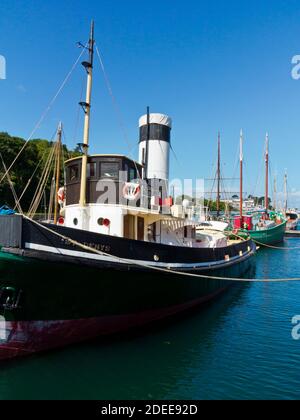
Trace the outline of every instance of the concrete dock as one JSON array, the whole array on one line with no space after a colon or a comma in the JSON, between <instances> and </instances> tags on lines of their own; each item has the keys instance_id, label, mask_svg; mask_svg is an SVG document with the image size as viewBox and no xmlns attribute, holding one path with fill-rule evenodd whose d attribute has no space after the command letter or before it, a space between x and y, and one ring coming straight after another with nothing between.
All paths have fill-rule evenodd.
<instances>
[{"instance_id":1,"label":"concrete dock","mask_svg":"<svg viewBox=\"0 0 300 420\"><path fill-rule=\"evenodd\" d=\"M296 237L300 238L300 231L298 230L288 230L290 231L286 231L285 234L286 237L293 237L298 238Z\"/></svg>"}]
</instances>

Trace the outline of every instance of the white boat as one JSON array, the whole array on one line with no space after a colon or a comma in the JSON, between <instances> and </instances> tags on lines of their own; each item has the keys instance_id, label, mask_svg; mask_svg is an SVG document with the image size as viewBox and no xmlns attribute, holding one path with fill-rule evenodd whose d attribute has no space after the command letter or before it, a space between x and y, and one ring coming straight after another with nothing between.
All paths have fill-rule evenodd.
<instances>
[{"instance_id":1,"label":"white boat","mask_svg":"<svg viewBox=\"0 0 300 420\"><path fill-rule=\"evenodd\" d=\"M298 214L295 210L291 210L286 212L287 224L287 230L296 230L298 225L299 218Z\"/></svg>"}]
</instances>

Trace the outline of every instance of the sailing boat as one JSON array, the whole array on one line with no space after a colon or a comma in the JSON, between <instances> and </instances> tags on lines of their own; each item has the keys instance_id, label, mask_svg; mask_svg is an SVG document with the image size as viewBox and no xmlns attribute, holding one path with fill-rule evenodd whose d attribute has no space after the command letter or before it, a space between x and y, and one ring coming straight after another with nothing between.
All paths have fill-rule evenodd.
<instances>
[{"instance_id":1,"label":"sailing boat","mask_svg":"<svg viewBox=\"0 0 300 420\"><path fill-rule=\"evenodd\" d=\"M261 213L251 214L251 213L246 216L243 215L243 201L242 197L243 191L243 135L241 132L241 152L240 156L241 179L240 184L241 188L240 199L240 216L235 221L235 228L241 228L243 232L247 232L256 243L263 246L274 245L283 242L286 228L286 221L282 213L274 211L269 211L269 137L267 133L266 135L265 164L265 210Z\"/></svg>"},{"instance_id":2,"label":"sailing boat","mask_svg":"<svg viewBox=\"0 0 300 420\"><path fill-rule=\"evenodd\" d=\"M297 230L299 219L298 211L291 209L288 208L288 175L286 171L284 178L284 188L285 200L284 213L287 220L287 225L286 227L288 231L295 230Z\"/></svg>"},{"instance_id":3,"label":"sailing boat","mask_svg":"<svg viewBox=\"0 0 300 420\"><path fill-rule=\"evenodd\" d=\"M252 240L232 241L225 236L216 244L214 234L209 238L195 237L195 221L189 215L188 206L174 205L168 194L169 161L172 121L167 115L148 113L139 120L140 136L138 162L122 155L89 155L89 138L94 48L94 24L92 23L88 47L89 61L82 63L87 73L87 87L86 102L82 103L85 121L82 147L82 155L66 162L66 184L60 198L62 208L58 217L57 210L54 223L40 223L22 214L0 216L0 265L2 272L0 280L0 359L16 357L126 330L168 317L202 304L216 297L235 282L223 280L243 277L251 267L256 248Z\"/></svg>"},{"instance_id":4,"label":"sailing boat","mask_svg":"<svg viewBox=\"0 0 300 420\"><path fill-rule=\"evenodd\" d=\"M228 230L229 224L228 222L224 220L224 216L221 220L221 159L221 135L218 131L218 138L217 145L218 151L216 176L217 180L216 203L216 219L206 214L204 220L199 220L199 223L196 229L197 234L202 235L207 234L205 235L210 235L214 232L215 235L220 232L224 232ZM209 207L206 209L209 210Z\"/></svg>"}]
</instances>

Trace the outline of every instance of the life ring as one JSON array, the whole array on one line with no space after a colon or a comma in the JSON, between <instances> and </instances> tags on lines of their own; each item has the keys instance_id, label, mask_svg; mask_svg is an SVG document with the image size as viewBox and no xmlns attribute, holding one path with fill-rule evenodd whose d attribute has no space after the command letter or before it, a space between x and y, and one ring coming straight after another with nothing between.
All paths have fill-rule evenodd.
<instances>
[{"instance_id":1,"label":"life ring","mask_svg":"<svg viewBox=\"0 0 300 420\"><path fill-rule=\"evenodd\" d=\"M139 184L133 183L125 183L125 184L123 188L123 197L128 200L135 200L139 197L141 190L141 188Z\"/></svg>"},{"instance_id":2,"label":"life ring","mask_svg":"<svg viewBox=\"0 0 300 420\"><path fill-rule=\"evenodd\" d=\"M64 187L62 187L58 190L57 194L57 198L59 203L62 204L64 203L65 199L65 191Z\"/></svg>"}]
</instances>

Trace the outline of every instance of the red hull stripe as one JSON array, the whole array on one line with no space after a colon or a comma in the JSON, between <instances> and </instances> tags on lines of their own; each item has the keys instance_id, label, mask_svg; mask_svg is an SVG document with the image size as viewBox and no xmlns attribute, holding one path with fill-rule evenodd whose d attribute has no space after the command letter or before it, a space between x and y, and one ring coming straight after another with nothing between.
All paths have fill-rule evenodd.
<instances>
[{"instance_id":1,"label":"red hull stripe","mask_svg":"<svg viewBox=\"0 0 300 420\"><path fill-rule=\"evenodd\" d=\"M73 320L43 321L17 321L13 322L0 319L0 360L7 359L65 346L73 343L80 342L101 336L104 336L125 331L135 327L139 327L153 321L165 318L199 305L212 299L224 291L228 286L210 295L183 304L161 309L143 312L138 314L113 316Z\"/></svg>"}]
</instances>

